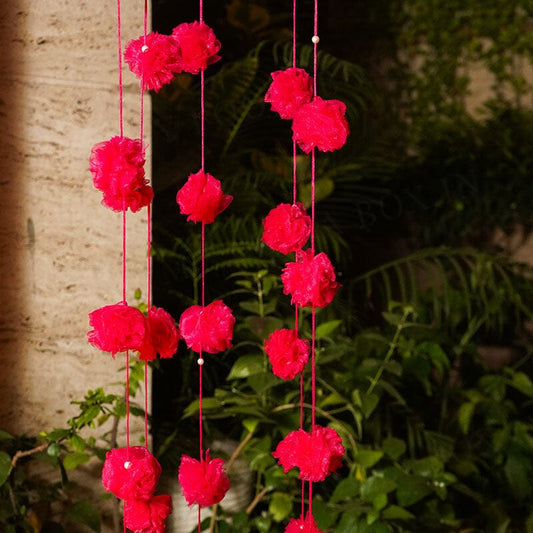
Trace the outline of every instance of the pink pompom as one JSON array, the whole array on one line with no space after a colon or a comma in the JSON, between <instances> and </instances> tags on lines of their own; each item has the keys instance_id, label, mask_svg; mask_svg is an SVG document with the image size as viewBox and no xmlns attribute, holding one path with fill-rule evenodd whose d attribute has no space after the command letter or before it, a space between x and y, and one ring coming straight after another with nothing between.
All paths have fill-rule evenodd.
<instances>
[{"instance_id":1,"label":"pink pompom","mask_svg":"<svg viewBox=\"0 0 533 533\"><path fill-rule=\"evenodd\" d=\"M182 456L178 477L185 498L189 505L197 504L203 507L213 505L220 502L224 497L229 487L229 480L224 469L224 463L222 459L210 459L209 450L207 450L204 460L199 461L186 455Z\"/></svg>"},{"instance_id":2,"label":"pink pompom","mask_svg":"<svg viewBox=\"0 0 533 533\"><path fill-rule=\"evenodd\" d=\"M271 210L263 221L263 227L264 229L261 241L274 250L285 254L299 250L306 244L311 232L311 219L306 213L304 205L300 202L295 204L281 204Z\"/></svg>"},{"instance_id":3,"label":"pink pompom","mask_svg":"<svg viewBox=\"0 0 533 533\"><path fill-rule=\"evenodd\" d=\"M196 21L191 23L183 23L174 28L172 35L179 43L180 53L180 65L183 71L193 74L197 74L208 66L216 62L221 59L217 54L221 47L221 43L216 38L215 34L211 28L203 22Z\"/></svg>"},{"instance_id":4,"label":"pink pompom","mask_svg":"<svg viewBox=\"0 0 533 533\"><path fill-rule=\"evenodd\" d=\"M148 501L138 500L126 500L124 503L124 525L134 533L162 533L166 531L165 519L172 513L172 500L170 495L163 494L151 497Z\"/></svg>"},{"instance_id":5,"label":"pink pompom","mask_svg":"<svg viewBox=\"0 0 533 533\"><path fill-rule=\"evenodd\" d=\"M116 136L107 141L96 144L91 150L90 161L90 170L93 176L93 185L104 194L102 203L107 207L115 211L120 211L129 208L134 212L149 204L153 198L153 191L145 178L144 163L144 150L140 141L124 137Z\"/></svg>"},{"instance_id":6,"label":"pink pompom","mask_svg":"<svg viewBox=\"0 0 533 533\"><path fill-rule=\"evenodd\" d=\"M296 375L300 374L307 363L309 358L310 348L309 341L298 338L297 331L288 329L279 329L270 334L264 343L264 348L272 365L272 370L275 375L285 380L293 379Z\"/></svg>"},{"instance_id":7,"label":"pink pompom","mask_svg":"<svg viewBox=\"0 0 533 533\"><path fill-rule=\"evenodd\" d=\"M191 306L183 312L180 318L179 325L180 332L188 347L197 352L217 353L226 350L232 346L231 342L235 320L230 308L224 304L221 300L217 300L204 307L196 305Z\"/></svg>"},{"instance_id":8,"label":"pink pompom","mask_svg":"<svg viewBox=\"0 0 533 533\"><path fill-rule=\"evenodd\" d=\"M213 223L217 215L226 209L234 198L232 196L223 194L220 181L210 174L201 170L194 174L189 175L188 180L177 193L176 200L179 205L181 214L190 216L186 219L195 222L202 222L206 224Z\"/></svg>"},{"instance_id":9,"label":"pink pompom","mask_svg":"<svg viewBox=\"0 0 533 533\"><path fill-rule=\"evenodd\" d=\"M349 133L349 126L345 116L346 107L344 103L338 100L324 100L317 95L312 101L300 107L294 117L292 128L293 130L293 138L304 152L308 153L315 147L322 151L333 151L342 148L346 142L347 137Z\"/></svg>"},{"instance_id":10,"label":"pink pompom","mask_svg":"<svg viewBox=\"0 0 533 533\"><path fill-rule=\"evenodd\" d=\"M110 352L114 356L116 353L128 350L139 350L143 343L146 331L145 320L143 314L136 308L128 305L123 302L117 304L105 306L93 311L89 314L89 323L94 329L87 333L88 342L95 346L103 351Z\"/></svg>"},{"instance_id":11,"label":"pink pompom","mask_svg":"<svg viewBox=\"0 0 533 533\"><path fill-rule=\"evenodd\" d=\"M124 58L130 69L142 81L142 90L152 90L157 91L165 84L170 82L173 78L175 73L181 72L180 63L180 54L179 45L173 37L153 32L139 38L131 41L127 46L124 54Z\"/></svg>"},{"instance_id":12,"label":"pink pompom","mask_svg":"<svg viewBox=\"0 0 533 533\"><path fill-rule=\"evenodd\" d=\"M322 481L331 473L335 472L341 465L344 454L344 449L341 438L333 428L325 428L317 425L311 434L301 429L289 433L278 445L272 455L278 460L285 473L295 467L300 470L299 477L303 480L315 482Z\"/></svg>"},{"instance_id":13,"label":"pink pompom","mask_svg":"<svg viewBox=\"0 0 533 533\"><path fill-rule=\"evenodd\" d=\"M285 533L323 533L318 528L315 521L313 516L309 512L305 518L291 519L284 532Z\"/></svg>"},{"instance_id":14,"label":"pink pompom","mask_svg":"<svg viewBox=\"0 0 533 533\"><path fill-rule=\"evenodd\" d=\"M139 359L149 361L155 359L157 352L163 358L171 358L176 352L180 336L173 317L162 308L152 307L145 318L146 324L146 334L144 342L139 351Z\"/></svg>"},{"instance_id":15,"label":"pink pompom","mask_svg":"<svg viewBox=\"0 0 533 533\"><path fill-rule=\"evenodd\" d=\"M296 262L287 263L281 276L284 288L284 294L292 294L291 303L304 307L307 306L324 307L330 304L340 286L336 281L335 270L326 254L322 252L314 256L312 250L306 250L301 253Z\"/></svg>"},{"instance_id":16,"label":"pink pompom","mask_svg":"<svg viewBox=\"0 0 533 533\"><path fill-rule=\"evenodd\" d=\"M271 104L271 110L278 113L282 119L292 119L301 106L311 101L313 96L313 86L311 77L304 69L291 67L287 69L273 72L271 74L273 80L265 96L264 101Z\"/></svg>"},{"instance_id":17,"label":"pink pompom","mask_svg":"<svg viewBox=\"0 0 533 533\"><path fill-rule=\"evenodd\" d=\"M143 446L133 446L135 447L113 449L107 452L102 472L102 482L107 492L111 492L120 499L148 500L154 494L161 472L161 466L155 457Z\"/></svg>"}]
</instances>

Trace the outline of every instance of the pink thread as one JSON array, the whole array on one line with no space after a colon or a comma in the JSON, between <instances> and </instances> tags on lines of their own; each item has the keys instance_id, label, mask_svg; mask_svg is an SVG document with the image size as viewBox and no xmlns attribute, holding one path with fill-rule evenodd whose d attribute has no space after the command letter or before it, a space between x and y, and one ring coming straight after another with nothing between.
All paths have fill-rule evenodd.
<instances>
[{"instance_id":1,"label":"pink thread","mask_svg":"<svg viewBox=\"0 0 533 533\"><path fill-rule=\"evenodd\" d=\"M125 304L126 302L126 212L125 199L123 203L122 218L122 299Z\"/></svg>"},{"instance_id":2,"label":"pink thread","mask_svg":"<svg viewBox=\"0 0 533 533\"><path fill-rule=\"evenodd\" d=\"M117 28L118 50L118 64L119 86L119 114L120 132L120 136L123 137L123 90L122 67L122 56L121 33L121 5L120 0L117 0Z\"/></svg>"},{"instance_id":3,"label":"pink thread","mask_svg":"<svg viewBox=\"0 0 533 533\"><path fill-rule=\"evenodd\" d=\"M296 65L296 27L297 23L296 19L297 11L297 0L293 0L293 66L295 69Z\"/></svg>"},{"instance_id":4,"label":"pink thread","mask_svg":"<svg viewBox=\"0 0 533 533\"><path fill-rule=\"evenodd\" d=\"M200 74L201 74L201 166L203 172L205 169L205 74L203 69Z\"/></svg>"},{"instance_id":5,"label":"pink thread","mask_svg":"<svg viewBox=\"0 0 533 533\"><path fill-rule=\"evenodd\" d=\"M126 438L127 448L131 447L130 446L130 412L129 391L130 387L129 386L129 349L126 352Z\"/></svg>"},{"instance_id":6,"label":"pink thread","mask_svg":"<svg viewBox=\"0 0 533 533\"><path fill-rule=\"evenodd\" d=\"M147 379L148 364L146 360L144 363L144 424L145 446L148 450L148 412L147 414L148 408L148 377Z\"/></svg>"}]
</instances>

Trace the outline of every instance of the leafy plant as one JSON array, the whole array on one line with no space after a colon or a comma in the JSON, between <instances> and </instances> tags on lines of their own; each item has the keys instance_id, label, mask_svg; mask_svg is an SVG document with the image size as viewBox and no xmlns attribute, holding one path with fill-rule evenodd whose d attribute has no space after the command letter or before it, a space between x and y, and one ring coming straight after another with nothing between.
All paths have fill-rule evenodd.
<instances>
[{"instance_id":1,"label":"leafy plant","mask_svg":"<svg viewBox=\"0 0 533 533\"><path fill-rule=\"evenodd\" d=\"M126 416L126 398L121 395L106 393L101 387L87 392L83 400L71 402L79 407L79 413L67 421L66 427L42 432L36 437L19 436L0 430L0 526L5 533L16 533L24 531L39 531L45 533L59 533L72 530L78 523L98 533L101 529L100 511L70 476L81 466L95 460L103 461L108 450L116 445L118 422ZM143 379L144 363L138 362L130 366L130 396L134 397ZM130 413L134 416L144 416L144 411L131 402ZM119 523L119 510L116 506L114 520L116 529ZM97 428L102 428L103 433L94 435Z\"/></svg>"}]
</instances>

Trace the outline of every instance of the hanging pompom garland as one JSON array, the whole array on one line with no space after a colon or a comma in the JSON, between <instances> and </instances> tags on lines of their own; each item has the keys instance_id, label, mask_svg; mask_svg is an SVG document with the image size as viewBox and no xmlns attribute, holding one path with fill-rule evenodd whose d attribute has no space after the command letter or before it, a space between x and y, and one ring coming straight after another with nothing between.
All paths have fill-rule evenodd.
<instances>
[{"instance_id":1,"label":"hanging pompom garland","mask_svg":"<svg viewBox=\"0 0 533 533\"><path fill-rule=\"evenodd\" d=\"M286 254L300 250L307 242L311 233L311 219L306 213L304 205L300 202L293 204L280 204L269 212L263 221L263 233L261 241L274 250Z\"/></svg>"},{"instance_id":2,"label":"hanging pompom garland","mask_svg":"<svg viewBox=\"0 0 533 533\"><path fill-rule=\"evenodd\" d=\"M185 310L180 317L179 328L182 336L188 347L194 351L198 352L217 353L226 350L232 346L233 330L235 319L230 308L220 300L217 300L204 307L198 305L194 305Z\"/></svg>"},{"instance_id":3,"label":"hanging pompom garland","mask_svg":"<svg viewBox=\"0 0 533 533\"><path fill-rule=\"evenodd\" d=\"M216 217L227 208L233 199L232 196L223 194L220 181L210 174L201 170L196 173L189 175L188 180L177 193L176 200L180 208L181 214L188 215L187 221L200 222L205 224L209 224L213 223Z\"/></svg>"},{"instance_id":4,"label":"hanging pompom garland","mask_svg":"<svg viewBox=\"0 0 533 533\"><path fill-rule=\"evenodd\" d=\"M172 316L162 308L152 306L149 310L145 318L146 328L146 333L144 341L139 350L139 359L147 361L154 360L159 352L160 358L171 358L176 353L180 335L179 331Z\"/></svg>"},{"instance_id":5,"label":"hanging pompom garland","mask_svg":"<svg viewBox=\"0 0 533 533\"><path fill-rule=\"evenodd\" d=\"M151 203L153 196L153 191L145 178L144 164L145 162L144 149L140 140L116 136L108 140L97 144L92 148L90 159L90 170L93 175L93 185L104 194L102 204L116 212L129 208L132 212L136 212Z\"/></svg>"},{"instance_id":6,"label":"hanging pompom garland","mask_svg":"<svg viewBox=\"0 0 533 533\"><path fill-rule=\"evenodd\" d=\"M197 74L204 70L210 65L222 59L217 54L221 47L221 43L216 38L214 31L206 24L202 21L196 21L191 23L183 23L174 28L172 34L179 44L180 50L180 66L183 71L193 74Z\"/></svg>"},{"instance_id":7,"label":"hanging pompom garland","mask_svg":"<svg viewBox=\"0 0 533 533\"><path fill-rule=\"evenodd\" d=\"M336 280L335 270L331 262L328 257L324 252L314 255L312 250L305 250L299 256L295 262L286 263L281 278L284 288L283 293L287 295L291 294L291 303L303 307L325 307L331 303L340 285Z\"/></svg>"},{"instance_id":8,"label":"hanging pompom garland","mask_svg":"<svg viewBox=\"0 0 533 533\"><path fill-rule=\"evenodd\" d=\"M291 519L284 532L285 533L323 533L318 528L314 519L312 515L308 513L305 518Z\"/></svg>"},{"instance_id":9,"label":"hanging pompom garland","mask_svg":"<svg viewBox=\"0 0 533 533\"><path fill-rule=\"evenodd\" d=\"M302 105L310 102L313 96L313 86L311 77L304 69L292 67L285 70L275 71L270 74L273 80L265 96L264 101L271 104L271 110L278 113L282 119L293 119L296 113Z\"/></svg>"},{"instance_id":10,"label":"hanging pompom garland","mask_svg":"<svg viewBox=\"0 0 533 533\"><path fill-rule=\"evenodd\" d=\"M272 455L277 458L285 473L296 467L302 482L301 518L291 520L285 529L285 533L321 533L312 515L313 483L323 480L341 466L345 451L340 436L334 429L317 425L315 420L316 406L316 309L330 305L340 285L336 280L335 270L326 253L316 253L314 228L315 224L316 150L333 151L343 147L349 134L349 126L345 117L346 105L339 100L324 100L317 95L318 0L314 0L313 78L296 66L296 0L293 0L293 67L272 73L272 82L264 99L281 118L292 119L293 143L293 205L283 204L273 209L263 221L263 242L272 249L284 253L295 252L295 261L286 263L281 276L284 294L291 295L291 303L296 306L295 330L277 330L265 340L264 349L272 365L272 372L283 379L290 379L300 373L300 429L290 432L278 445ZM303 307L311 307L311 343L310 347L312 400L311 405L311 431L303 430L304 421L303 384L304 352L298 336L298 310ZM311 218L307 217L303 206L297 204L297 145L306 153L311 153ZM308 482L308 514L304 513L305 486ZM311 236L310 250L301 250Z\"/></svg>"},{"instance_id":11,"label":"hanging pompom garland","mask_svg":"<svg viewBox=\"0 0 533 533\"><path fill-rule=\"evenodd\" d=\"M153 90L157 92L164 84L169 83L173 79L175 74L182 72L180 57L180 47L178 41L171 36L153 32L134 40L130 41L125 50L124 58L130 69L141 81L142 90Z\"/></svg>"},{"instance_id":12,"label":"hanging pompom garland","mask_svg":"<svg viewBox=\"0 0 533 533\"><path fill-rule=\"evenodd\" d=\"M342 444L342 439L334 429L329 427L322 427L317 425L314 430L310 433L300 429L289 433L278 445L272 455L276 458L286 474L292 468L298 468L300 479L314 482L323 481L330 474L336 472L341 465L345 450Z\"/></svg>"},{"instance_id":13,"label":"hanging pompom garland","mask_svg":"<svg viewBox=\"0 0 533 533\"><path fill-rule=\"evenodd\" d=\"M224 497L230 486L229 480L224 468L224 460L216 458L211 459L208 449L204 457L199 461L187 455L183 455L181 461L179 469L178 478L185 498L189 505L197 504L201 507L206 507L219 503Z\"/></svg>"},{"instance_id":14,"label":"hanging pompom garland","mask_svg":"<svg viewBox=\"0 0 533 533\"><path fill-rule=\"evenodd\" d=\"M310 349L309 341L299 338L297 331L290 329L280 329L271 333L264 343L264 349L272 366L272 372L281 379L288 380L292 379L302 372L309 359Z\"/></svg>"},{"instance_id":15,"label":"hanging pompom garland","mask_svg":"<svg viewBox=\"0 0 533 533\"><path fill-rule=\"evenodd\" d=\"M162 470L158 460L143 446L132 446L128 448L116 448L107 452L102 472L102 482L107 492L111 492L118 498L124 500L147 500L152 497L155 492Z\"/></svg>"},{"instance_id":16,"label":"hanging pompom garland","mask_svg":"<svg viewBox=\"0 0 533 533\"><path fill-rule=\"evenodd\" d=\"M165 521L172 511L172 500L170 495L166 494L152 496L149 500L126 500L124 503L124 525L134 533L163 533L166 529Z\"/></svg>"}]
</instances>

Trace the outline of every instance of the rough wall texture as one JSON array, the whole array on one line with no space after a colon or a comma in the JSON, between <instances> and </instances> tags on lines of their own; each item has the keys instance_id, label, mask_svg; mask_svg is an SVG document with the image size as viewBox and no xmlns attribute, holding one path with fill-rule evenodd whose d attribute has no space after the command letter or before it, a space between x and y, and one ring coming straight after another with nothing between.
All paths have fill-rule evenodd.
<instances>
[{"instance_id":1,"label":"rough wall texture","mask_svg":"<svg viewBox=\"0 0 533 533\"><path fill-rule=\"evenodd\" d=\"M103 0L10 0L0 3L0 122L2 133L0 160L0 209L4 226L0 234L0 342L0 427L12 432L33 434L40 430L61 426L76 410L69 401L82 398L87 389L112 383L123 378L117 371L125 362L120 356L116 360L87 345L88 312L100 306L121 300L121 216L100 206L100 193L94 190L88 170L88 158L92 145L119 132L117 75L116 3ZM128 217L128 298L136 287L146 287L146 215L145 211ZM138 137L139 86L133 76L125 71L125 135ZM123 5L123 42L142 33L142 1Z\"/></svg>"}]
</instances>

